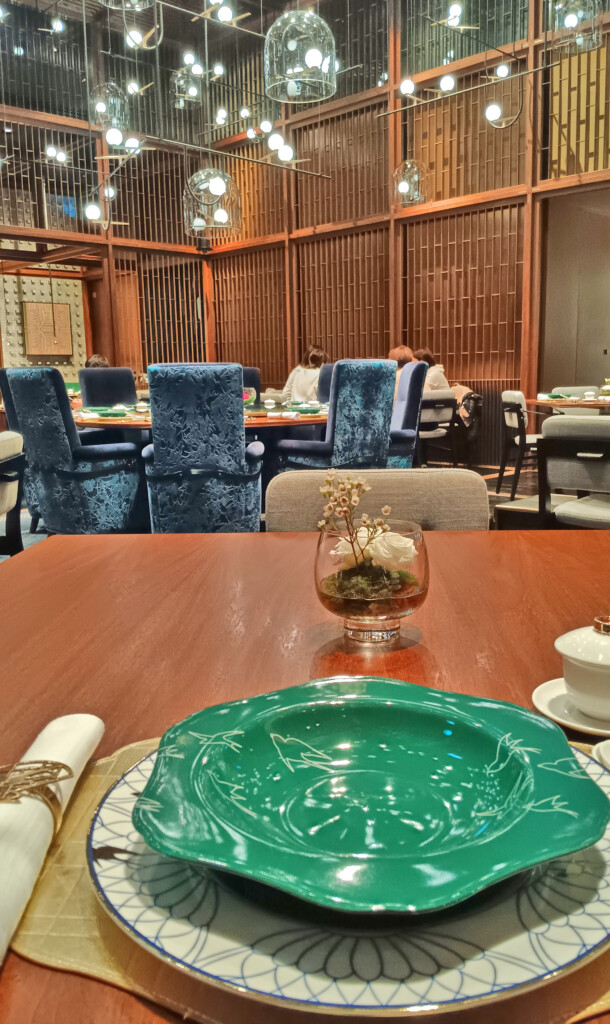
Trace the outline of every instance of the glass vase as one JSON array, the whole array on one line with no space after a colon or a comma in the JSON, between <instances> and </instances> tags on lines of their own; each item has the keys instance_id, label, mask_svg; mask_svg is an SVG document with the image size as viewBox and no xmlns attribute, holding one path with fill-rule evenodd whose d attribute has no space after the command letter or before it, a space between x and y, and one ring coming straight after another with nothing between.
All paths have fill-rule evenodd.
<instances>
[{"instance_id":1,"label":"glass vase","mask_svg":"<svg viewBox=\"0 0 610 1024\"><path fill-rule=\"evenodd\" d=\"M324 530L320 533L315 562L315 584L319 600L327 610L343 618L345 635L351 640L367 644L388 643L400 634L400 619L411 614L421 606L427 594L429 573L427 553L421 527L415 523L388 521L389 531L379 531L363 548L351 542L347 531Z\"/></svg>"}]
</instances>

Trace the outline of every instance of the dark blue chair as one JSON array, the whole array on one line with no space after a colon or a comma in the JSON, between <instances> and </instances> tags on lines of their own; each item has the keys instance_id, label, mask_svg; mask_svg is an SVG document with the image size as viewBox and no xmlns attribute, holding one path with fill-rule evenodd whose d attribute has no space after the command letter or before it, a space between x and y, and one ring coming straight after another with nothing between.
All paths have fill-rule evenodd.
<instances>
[{"instance_id":1,"label":"dark blue chair","mask_svg":"<svg viewBox=\"0 0 610 1024\"><path fill-rule=\"evenodd\" d=\"M399 384L390 426L390 446L387 466L394 468L411 468L415 456L422 398L428 364L422 361L406 363L400 373Z\"/></svg>"},{"instance_id":2,"label":"dark blue chair","mask_svg":"<svg viewBox=\"0 0 610 1024\"><path fill-rule=\"evenodd\" d=\"M243 388L254 388L256 391L256 403L260 403L261 387L261 380L260 369L255 367L243 367Z\"/></svg>"},{"instance_id":3,"label":"dark blue chair","mask_svg":"<svg viewBox=\"0 0 610 1024\"><path fill-rule=\"evenodd\" d=\"M329 412L325 440L281 440L276 444L277 471L307 467L323 468L328 467L385 467L387 463L396 370L396 362L386 360L340 360L335 365L330 393Z\"/></svg>"},{"instance_id":4,"label":"dark blue chair","mask_svg":"<svg viewBox=\"0 0 610 1024\"><path fill-rule=\"evenodd\" d=\"M111 406L116 404L133 405L137 402L135 379L132 369L125 367L92 367L79 370L78 376L81 389L83 408Z\"/></svg>"},{"instance_id":5,"label":"dark blue chair","mask_svg":"<svg viewBox=\"0 0 610 1024\"><path fill-rule=\"evenodd\" d=\"M227 532L253 532L260 530L261 494L260 478L264 445L256 440L246 447L242 393L242 367L237 364L155 364L148 368L152 423L153 444L143 450L153 531L162 533Z\"/></svg>"},{"instance_id":6,"label":"dark blue chair","mask_svg":"<svg viewBox=\"0 0 610 1024\"><path fill-rule=\"evenodd\" d=\"M31 518L30 532L35 533L41 518L40 509L34 480L27 465L27 454L22 483L22 495ZM13 400L9 386L6 370L0 368L0 392L4 406L8 429L17 433L21 433Z\"/></svg>"},{"instance_id":7,"label":"dark blue chair","mask_svg":"<svg viewBox=\"0 0 610 1024\"><path fill-rule=\"evenodd\" d=\"M317 397L318 401L324 404L329 402L330 396L332 377L335 363L322 364L318 380Z\"/></svg>"},{"instance_id":8,"label":"dark blue chair","mask_svg":"<svg viewBox=\"0 0 610 1024\"><path fill-rule=\"evenodd\" d=\"M49 367L8 369L7 377L27 455L29 473L34 482L40 510L47 528L51 533L80 534L122 532L144 532L150 528L143 471L136 444L112 444L82 445L75 427L63 378L57 369Z\"/></svg>"}]
</instances>

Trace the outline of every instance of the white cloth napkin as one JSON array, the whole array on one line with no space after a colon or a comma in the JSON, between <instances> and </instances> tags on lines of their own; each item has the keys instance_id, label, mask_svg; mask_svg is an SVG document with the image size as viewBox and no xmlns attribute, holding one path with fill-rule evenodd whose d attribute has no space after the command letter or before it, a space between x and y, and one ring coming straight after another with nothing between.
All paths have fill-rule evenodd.
<instances>
[{"instance_id":1,"label":"white cloth napkin","mask_svg":"<svg viewBox=\"0 0 610 1024\"><path fill-rule=\"evenodd\" d=\"M0 803L0 964L3 959L12 936L26 907L39 875L54 832L54 819L50 808L37 798L23 797L16 803ZM22 757L20 761L49 760L60 761L73 769L73 777L52 787L64 811L69 801L77 781L104 732L104 723L95 716L87 714L72 714L55 719L46 726Z\"/></svg>"}]
</instances>

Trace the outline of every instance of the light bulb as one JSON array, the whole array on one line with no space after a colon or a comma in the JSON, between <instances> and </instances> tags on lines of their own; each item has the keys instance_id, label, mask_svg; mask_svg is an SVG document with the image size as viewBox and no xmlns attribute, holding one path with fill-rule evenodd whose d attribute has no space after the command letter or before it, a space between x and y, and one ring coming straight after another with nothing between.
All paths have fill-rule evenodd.
<instances>
[{"instance_id":1,"label":"light bulb","mask_svg":"<svg viewBox=\"0 0 610 1024\"><path fill-rule=\"evenodd\" d=\"M106 142L110 145L117 146L121 144L123 140L123 136L121 131L117 128L109 128L105 135Z\"/></svg>"},{"instance_id":2,"label":"light bulb","mask_svg":"<svg viewBox=\"0 0 610 1024\"><path fill-rule=\"evenodd\" d=\"M439 88L443 91L450 91L454 89L455 85L455 78L451 75L444 75L440 80L439 84Z\"/></svg>"},{"instance_id":3,"label":"light bulb","mask_svg":"<svg viewBox=\"0 0 610 1024\"><path fill-rule=\"evenodd\" d=\"M246 134L249 139L255 139L256 137L256 130L252 127L251 127L247 129Z\"/></svg>"},{"instance_id":4,"label":"light bulb","mask_svg":"<svg viewBox=\"0 0 610 1024\"><path fill-rule=\"evenodd\" d=\"M272 132L272 123L267 119L265 119L260 122L260 128L262 132L267 133Z\"/></svg>"},{"instance_id":5,"label":"light bulb","mask_svg":"<svg viewBox=\"0 0 610 1024\"><path fill-rule=\"evenodd\" d=\"M398 183L398 192L403 195L409 193L409 183L403 180Z\"/></svg>"},{"instance_id":6,"label":"light bulb","mask_svg":"<svg viewBox=\"0 0 610 1024\"><path fill-rule=\"evenodd\" d=\"M219 116L221 115L217 115L215 121L215 123L219 126L224 126L226 122L226 118Z\"/></svg>"},{"instance_id":7,"label":"light bulb","mask_svg":"<svg viewBox=\"0 0 610 1024\"><path fill-rule=\"evenodd\" d=\"M125 39L126 45L131 48L138 48L142 44L143 40L143 35L138 29L132 29L127 32Z\"/></svg>"},{"instance_id":8,"label":"light bulb","mask_svg":"<svg viewBox=\"0 0 610 1024\"><path fill-rule=\"evenodd\" d=\"M57 149L53 145L49 145L46 149L46 154L48 158L52 158L56 157L57 153Z\"/></svg>"},{"instance_id":9,"label":"light bulb","mask_svg":"<svg viewBox=\"0 0 610 1024\"><path fill-rule=\"evenodd\" d=\"M297 46L297 41L294 39L290 39L287 43L287 49L291 52L296 50Z\"/></svg>"},{"instance_id":10,"label":"light bulb","mask_svg":"<svg viewBox=\"0 0 610 1024\"><path fill-rule=\"evenodd\" d=\"M337 59L335 59L335 72L338 72L340 68L340 61Z\"/></svg>"},{"instance_id":11,"label":"light bulb","mask_svg":"<svg viewBox=\"0 0 610 1024\"><path fill-rule=\"evenodd\" d=\"M488 121L493 122L499 120L502 116L502 110L501 106L497 103L493 102L486 107L485 112L485 116Z\"/></svg>"},{"instance_id":12,"label":"light bulb","mask_svg":"<svg viewBox=\"0 0 610 1024\"><path fill-rule=\"evenodd\" d=\"M185 52L183 55L183 65L193 65L196 59L194 54L191 52Z\"/></svg>"},{"instance_id":13,"label":"light bulb","mask_svg":"<svg viewBox=\"0 0 610 1024\"><path fill-rule=\"evenodd\" d=\"M400 85L400 91L402 95L413 95L415 91L415 84L412 79L408 78L404 78Z\"/></svg>"},{"instance_id":14,"label":"light bulb","mask_svg":"<svg viewBox=\"0 0 610 1024\"><path fill-rule=\"evenodd\" d=\"M240 117L245 118L249 117L250 116L250 112L248 108L244 106L240 110Z\"/></svg>"},{"instance_id":15,"label":"light bulb","mask_svg":"<svg viewBox=\"0 0 610 1024\"><path fill-rule=\"evenodd\" d=\"M192 85L188 88L188 95L191 97L196 97L198 94L198 90L196 86Z\"/></svg>"},{"instance_id":16,"label":"light bulb","mask_svg":"<svg viewBox=\"0 0 610 1024\"><path fill-rule=\"evenodd\" d=\"M64 31L65 25L63 21L58 18L56 18L52 21L51 26L54 33L60 33Z\"/></svg>"},{"instance_id":17,"label":"light bulb","mask_svg":"<svg viewBox=\"0 0 610 1024\"><path fill-rule=\"evenodd\" d=\"M452 3L449 8L448 13L450 17L455 17L459 18L462 14L462 6L458 3Z\"/></svg>"},{"instance_id":18,"label":"light bulb","mask_svg":"<svg viewBox=\"0 0 610 1024\"><path fill-rule=\"evenodd\" d=\"M5 16L7 12L2 8L0 6L0 20L2 20Z\"/></svg>"},{"instance_id":19,"label":"light bulb","mask_svg":"<svg viewBox=\"0 0 610 1024\"><path fill-rule=\"evenodd\" d=\"M219 8L218 13L218 20L225 23L231 21L233 18L233 13L231 8L225 5Z\"/></svg>"},{"instance_id":20,"label":"light bulb","mask_svg":"<svg viewBox=\"0 0 610 1024\"><path fill-rule=\"evenodd\" d=\"M226 191L226 185L224 180L220 176L216 176L209 180L209 189L212 195L217 196L222 196Z\"/></svg>"},{"instance_id":21,"label":"light bulb","mask_svg":"<svg viewBox=\"0 0 610 1024\"><path fill-rule=\"evenodd\" d=\"M224 67L222 64L218 63L216 64L215 64L213 68L213 72L215 76L222 76L224 73Z\"/></svg>"},{"instance_id":22,"label":"light bulb","mask_svg":"<svg viewBox=\"0 0 610 1024\"><path fill-rule=\"evenodd\" d=\"M305 55L305 62L308 68L320 68L322 61L322 54L318 48L310 48Z\"/></svg>"},{"instance_id":23,"label":"light bulb","mask_svg":"<svg viewBox=\"0 0 610 1024\"><path fill-rule=\"evenodd\" d=\"M270 135L268 139L268 145L271 150L279 150L284 144L284 139L279 133L275 133Z\"/></svg>"},{"instance_id":24,"label":"light bulb","mask_svg":"<svg viewBox=\"0 0 610 1024\"><path fill-rule=\"evenodd\" d=\"M447 18L447 24L452 27L456 27L459 26L460 22L460 17L456 16L452 17Z\"/></svg>"},{"instance_id":25,"label":"light bulb","mask_svg":"<svg viewBox=\"0 0 610 1024\"><path fill-rule=\"evenodd\" d=\"M509 76L510 70L507 64L500 64L496 69L496 76L503 79Z\"/></svg>"},{"instance_id":26,"label":"light bulb","mask_svg":"<svg viewBox=\"0 0 610 1024\"><path fill-rule=\"evenodd\" d=\"M92 221L100 220L101 216L101 211L99 206L95 203L89 203L85 209L85 214L86 218Z\"/></svg>"},{"instance_id":27,"label":"light bulb","mask_svg":"<svg viewBox=\"0 0 610 1024\"><path fill-rule=\"evenodd\" d=\"M13 54L16 56L23 56L25 51L23 47L19 46L14 46L13 49Z\"/></svg>"},{"instance_id":28,"label":"light bulb","mask_svg":"<svg viewBox=\"0 0 610 1024\"><path fill-rule=\"evenodd\" d=\"M67 162L67 155L64 151L58 150L56 154L56 158L58 162L63 163Z\"/></svg>"},{"instance_id":29,"label":"light bulb","mask_svg":"<svg viewBox=\"0 0 610 1024\"><path fill-rule=\"evenodd\" d=\"M195 216L192 221L191 225L194 230L200 230L205 229L206 226L205 221L202 217Z\"/></svg>"},{"instance_id":30,"label":"light bulb","mask_svg":"<svg viewBox=\"0 0 610 1024\"><path fill-rule=\"evenodd\" d=\"M105 113L107 109L106 103L102 101L98 101L95 106L95 111L98 113Z\"/></svg>"},{"instance_id":31,"label":"light bulb","mask_svg":"<svg viewBox=\"0 0 610 1024\"><path fill-rule=\"evenodd\" d=\"M226 210L219 208L214 213L214 220L218 223L225 224L228 220L228 214Z\"/></svg>"},{"instance_id":32,"label":"light bulb","mask_svg":"<svg viewBox=\"0 0 610 1024\"><path fill-rule=\"evenodd\" d=\"M196 76L202 76L203 74L203 66L198 63L196 63L192 66L191 71L192 69L192 74Z\"/></svg>"},{"instance_id":33,"label":"light bulb","mask_svg":"<svg viewBox=\"0 0 610 1024\"><path fill-rule=\"evenodd\" d=\"M139 93L139 85L137 81L133 80L128 82L126 87L129 94L132 95Z\"/></svg>"},{"instance_id":34,"label":"light bulb","mask_svg":"<svg viewBox=\"0 0 610 1024\"><path fill-rule=\"evenodd\" d=\"M133 153L140 149L141 143L139 139L135 137L129 137L124 141L125 149L129 152Z\"/></svg>"},{"instance_id":35,"label":"light bulb","mask_svg":"<svg viewBox=\"0 0 610 1024\"><path fill-rule=\"evenodd\" d=\"M227 111L226 109L221 107L217 111L217 117L219 117L223 120L227 119Z\"/></svg>"},{"instance_id":36,"label":"light bulb","mask_svg":"<svg viewBox=\"0 0 610 1024\"><path fill-rule=\"evenodd\" d=\"M103 189L103 194L106 199L111 200L116 197L116 190L113 186L108 186Z\"/></svg>"},{"instance_id":37,"label":"light bulb","mask_svg":"<svg viewBox=\"0 0 610 1024\"><path fill-rule=\"evenodd\" d=\"M278 155L279 159L285 162L288 162L292 160L294 156L294 152L292 147L288 144L283 144L278 151Z\"/></svg>"},{"instance_id":38,"label":"light bulb","mask_svg":"<svg viewBox=\"0 0 610 1024\"><path fill-rule=\"evenodd\" d=\"M565 16L564 21L564 26L567 28L576 28L578 25L578 15L574 13L570 13Z\"/></svg>"}]
</instances>

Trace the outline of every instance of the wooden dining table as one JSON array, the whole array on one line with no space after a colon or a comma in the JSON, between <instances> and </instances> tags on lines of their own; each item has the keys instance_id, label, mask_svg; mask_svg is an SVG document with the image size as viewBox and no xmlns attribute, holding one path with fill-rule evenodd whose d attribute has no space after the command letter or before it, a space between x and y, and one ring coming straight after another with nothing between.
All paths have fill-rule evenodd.
<instances>
[{"instance_id":1,"label":"wooden dining table","mask_svg":"<svg viewBox=\"0 0 610 1024\"><path fill-rule=\"evenodd\" d=\"M403 624L400 640L387 647L364 648L344 640L342 623L319 603L313 583L316 534L79 536L50 538L1 565L0 670L2 677L2 762L17 761L44 724L58 715L81 711L100 715L107 727L96 756L107 755L126 744L161 734L167 727L207 705L246 697L326 676L372 674L484 697L500 698L532 709L531 693L540 683L561 675L561 660L552 643L557 636L609 612L607 567L610 562L610 532L583 531L427 532L431 585L424 605ZM111 986L77 975L48 969L9 953L0 976L0 1023L5 1024L147 1024L179 1020L168 1011ZM235 1024L248 1021L249 1000L239 997ZM296 1024L308 1020L302 1013L285 1010L280 1020ZM586 984L582 992L582 1007L593 998ZM485 1014L471 1017L477 1023L497 1019ZM609 1024L610 1013L589 1019ZM530 1024L552 1024L548 1015Z\"/></svg>"},{"instance_id":2,"label":"wooden dining table","mask_svg":"<svg viewBox=\"0 0 610 1024\"><path fill-rule=\"evenodd\" d=\"M296 412L294 416L284 415L288 410L278 408L274 410L268 410L260 406L252 409L244 408L244 424L247 430L256 432L290 428L295 426L299 427L327 423L328 417L327 409L316 413ZM77 427L112 427L123 430L136 430L151 429L152 423L150 412L144 413L128 413L124 416L83 416L82 410L74 410L74 419Z\"/></svg>"},{"instance_id":3,"label":"wooden dining table","mask_svg":"<svg viewBox=\"0 0 610 1024\"><path fill-rule=\"evenodd\" d=\"M592 410L601 410L602 414L610 414L610 402L603 399L577 399L573 400L563 399L537 399L527 399L527 405L543 408L559 409L569 414L570 409L577 408L584 408Z\"/></svg>"}]
</instances>

